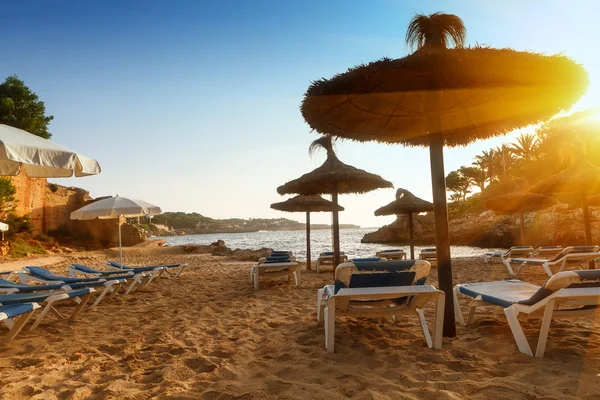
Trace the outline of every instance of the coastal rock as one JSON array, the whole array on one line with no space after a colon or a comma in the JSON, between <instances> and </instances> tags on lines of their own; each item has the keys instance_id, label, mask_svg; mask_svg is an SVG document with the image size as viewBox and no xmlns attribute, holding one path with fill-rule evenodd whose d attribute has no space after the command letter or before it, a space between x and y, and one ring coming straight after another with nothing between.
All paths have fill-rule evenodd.
<instances>
[{"instance_id":1,"label":"coastal rock","mask_svg":"<svg viewBox=\"0 0 600 400\"><path fill-rule=\"evenodd\" d=\"M450 241L454 245L460 245L484 247L500 247L504 248L520 244L520 236L519 217L502 215L489 211L478 214L470 214L449 220ZM524 214L525 231L524 236L525 243L533 246L550 245L576 245L585 243L585 235L583 223L583 213L581 209L569 209L559 205L551 209L533 213ZM394 222L364 236L361 242L370 243L408 244L408 217L400 216ZM414 216L414 235L416 244L435 244L435 226L432 214ZM592 226L592 234L595 240L600 240L600 207L590 207L590 215Z\"/></svg>"}]
</instances>

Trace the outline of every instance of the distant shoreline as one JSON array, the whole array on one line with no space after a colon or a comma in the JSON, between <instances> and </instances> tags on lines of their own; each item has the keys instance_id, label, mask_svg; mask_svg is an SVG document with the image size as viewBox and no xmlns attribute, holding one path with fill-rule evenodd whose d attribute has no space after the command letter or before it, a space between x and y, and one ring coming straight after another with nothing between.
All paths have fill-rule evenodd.
<instances>
[{"instance_id":1,"label":"distant shoreline","mask_svg":"<svg viewBox=\"0 0 600 400\"><path fill-rule=\"evenodd\" d=\"M188 231L180 230L176 230L178 235L212 234L235 233L241 233L270 232L293 231L305 230L307 226L303 225L304 226L287 226L279 228L273 227L258 229L245 229L241 228L223 229L192 230ZM331 226L319 224L317 225L311 225L311 230L327 230L332 229ZM349 229L361 229L361 227L357 225L347 224L340 225L340 230Z\"/></svg>"}]
</instances>

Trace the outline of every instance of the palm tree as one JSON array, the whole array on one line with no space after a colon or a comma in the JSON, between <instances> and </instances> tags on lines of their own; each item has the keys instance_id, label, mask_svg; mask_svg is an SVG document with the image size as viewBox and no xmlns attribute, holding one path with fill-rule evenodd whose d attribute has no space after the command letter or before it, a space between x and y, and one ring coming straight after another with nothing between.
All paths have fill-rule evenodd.
<instances>
[{"instance_id":1,"label":"palm tree","mask_svg":"<svg viewBox=\"0 0 600 400\"><path fill-rule=\"evenodd\" d=\"M493 171L495 159L494 161L494 155L492 150L488 151L483 151L482 154L475 156L475 160L472 164L477 167L483 172L484 176L484 183L487 181L491 183L493 179L494 175Z\"/></svg>"},{"instance_id":2,"label":"palm tree","mask_svg":"<svg viewBox=\"0 0 600 400\"><path fill-rule=\"evenodd\" d=\"M538 146L538 137L533 134L521 134L517 139L516 143L512 144L511 151L518 157L526 161L533 160L536 150Z\"/></svg>"},{"instance_id":3,"label":"palm tree","mask_svg":"<svg viewBox=\"0 0 600 400\"><path fill-rule=\"evenodd\" d=\"M513 158L513 154L511 149L508 145L503 143L503 144L494 148L493 151L497 159L495 168L497 172L500 177L506 173L506 171L510 169L512 164Z\"/></svg>"},{"instance_id":4,"label":"palm tree","mask_svg":"<svg viewBox=\"0 0 600 400\"><path fill-rule=\"evenodd\" d=\"M418 50L425 47L442 48L447 48L451 42L457 47L463 47L466 40L466 29L463 22L458 16L450 14L444 14L439 12L428 15L417 14L412 19L409 24L405 39L408 46Z\"/></svg>"}]
</instances>

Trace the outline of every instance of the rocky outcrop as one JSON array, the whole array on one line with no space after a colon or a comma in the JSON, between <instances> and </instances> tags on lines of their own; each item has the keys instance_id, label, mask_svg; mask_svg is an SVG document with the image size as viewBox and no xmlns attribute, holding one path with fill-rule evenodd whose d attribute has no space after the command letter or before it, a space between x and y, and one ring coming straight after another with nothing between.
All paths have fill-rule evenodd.
<instances>
[{"instance_id":1,"label":"rocky outcrop","mask_svg":"<svg viewBox=\"0 0 600 400\"><path fill-rule=\"evenodd\" d=\"M455 245L466 245L484 247L509 247L520 243L520 233L518 216L511 216L499 215L489 210L480 214L471 214L450 220L449 229L451 243ZM547 245L564 245L585 244L582 209L570 209L564 205L559 205L551 209L539 212L525 214L525 242L534 246ZM375 232L366 234L362 239L362 243L408 244L408 217L400 216L392 224L384 226ZM435 243L435 227L432 213L414 217L415 243L428 245ZM592 223L592 234L596 242L600 240L600 208L591 206L590 211Z\"/></svg>"}]
</instances>

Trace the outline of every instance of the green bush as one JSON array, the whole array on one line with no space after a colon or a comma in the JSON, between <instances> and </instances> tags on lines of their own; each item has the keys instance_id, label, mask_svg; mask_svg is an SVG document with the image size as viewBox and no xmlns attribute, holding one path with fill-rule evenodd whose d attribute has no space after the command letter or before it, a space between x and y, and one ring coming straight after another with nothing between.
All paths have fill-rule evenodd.
<instances>
[{"instance_id":1,"label":"green bush","mask_svg":"<svg viewBox=\"0 0 600 400\"><path fill-rule=\"evenodd\" d=\"M59 187L59 185L55 183L48 183L48 186L51 192L56 193L58 191Z\"/></svg>"},{"instance_id":2,"label":"green bush","mask_svg":"<svg viewBox=\"0 0 600 400\"><path fill-rule=\"evenodd\" d=\"M9 229L6 233L6 237L10 238L20 233L26 233L30 234L33 230L33 225L31 221L31 216L27 215L19 217L12 213L8 215L6 222L9 226Z\"/></svg>"},{"instance_id":3,"label":"green bush","mask_svg":"<svg viewBox=\"0 0 600 400\"><path fill-rule=\"evenodd\" d=\"M40 233L34 238L37 240L41 242L48 243L53 243L54 241L54 239L50 236L46 234L42 233Z\"/></svg>"},{"instance_id":4,"label":"green bush","mask_svg":"<svg viewBox=\"0 0 600 400\"><path fill-rule=\"evenodd\" d=\"M48 235L53 238L65 240L66 239L71 239L73 238L73 234L67 225L63 224L56 229L48 231Z\"/></svg>"},{"instance_id":5,"label":"green bush","mask_svg":"<svg viewBox=\"0 0 600 400\"><path fill-rule=\"evenodd\" d=\"M25 240L19 238L11 241L11 248L10 257L15 258L21 258L31 254L46 254L46 250L44 248L40 243L34 242L29 242Z\"/></svg>"}]
</instances>

